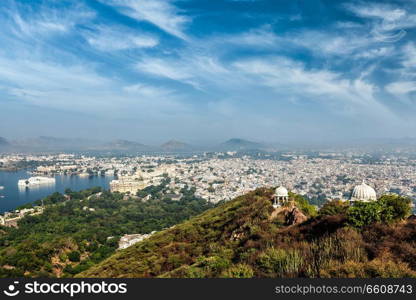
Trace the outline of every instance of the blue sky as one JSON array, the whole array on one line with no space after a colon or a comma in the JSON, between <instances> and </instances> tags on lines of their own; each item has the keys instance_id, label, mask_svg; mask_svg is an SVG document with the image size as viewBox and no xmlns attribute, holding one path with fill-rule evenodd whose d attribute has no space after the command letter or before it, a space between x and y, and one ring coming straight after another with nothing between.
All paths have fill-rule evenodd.
<instances>
[{"instance_id":1,"label":"blue sky","mask_svg":"<svg viewBox=\"0 0 416 300\"><path fill-rule=\"evenodd\" d=\"M0 136L11 138L45 135L64 137L91 137L99 139L127 139L156 144L174 137L191 143L217 142L232 137L239 137L260 141L279 142L348 140L358 138L416 136L416 1L334 1L198 0L141 0L17 1L1 0L0 8Z\"/></svg>"}]
</instances>

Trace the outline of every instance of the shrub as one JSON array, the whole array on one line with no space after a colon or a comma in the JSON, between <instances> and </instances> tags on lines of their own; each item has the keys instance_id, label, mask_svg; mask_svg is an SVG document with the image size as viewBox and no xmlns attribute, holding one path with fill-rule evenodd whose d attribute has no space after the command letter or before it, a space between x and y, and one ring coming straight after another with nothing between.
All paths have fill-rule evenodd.
<instances>
[{"instance_id":1,"label":"shrub","mask_svg":"<svg viewBox=\"0 0 416 300\"><path fill-rule=\"evenodd\" d=\"M188 278L205 278L206 276L205 272L202 269L195 267L190 266L192 267L188 267L188 269L185 277Z\"/></svg>"},{"instance_id":2,"label":"shrub","mask_svg":"<svg viewBox=\"0 0 416 300\"><path fill-rule=\"evenodd\" d=\"M346 214L347 211L349 206L347 202L339 200L332 200L334 201L329 201L324 204L321 209L320 209L318 214L321 216L330 215L328 216L335 215L342 215Z\"/></svg>"},{"instance_id":3,"label":"shrub","mask_svg":"<svg viewBox=\"0 0 416 300\"><path fill-rule=\"evenodd\" d=\"M393 195L383 195L378 201L364 202L355 202L354 206L350 207L347 212L347 215L349 224L357 228L365 226L378 222L388 224L394 221L402 220L410 214L411 209L410 205L411 201L408 197L404 197L392 194Z\"/></svg>"},{"instance_id":4,"label":"shrub","mask_svg":"<svg viewBox=\"0 0 416 300\"><path fill-rule=\"evenodd\" d=\"M322 271L320 275L321 277L328 278L361 278L366 277L363 268L363 263L358 263L354 261L348 261L343 264L334 264L327 269Z\"/></svg>"},{"instance_id":5,"label":"shrub","mask_svg":"<svg viewBox=\"0 0 416 300\"><path fill-rule=\"evenodd\" d=\"M257 263L261 270L267 274L279 277L283 277L296 276L299 270L303 263L303 260L298 251L292 250L276 249L272 247L267 249L262 253L258 256Z\"/></svg>"},{"instance_id":6,"label":"shrub","mask_svg":"<svg viewBox=\"0 0 416 300\"><path fill-rule=\"evenodd\" d=\"M254 272L252 268L249 265L245 264L238 264L236 265L231 267L224 271L221 275L221 277L230 278L250 278L254 276Z\"/></svg>"},{"instance_id":7,"label":"shrub","mask_svg":"<svg viewBox=\"0 0 416 300\"><path fill-rule=\"evenodd\" d=\"M384 195L380 197L379 202L383 204L385 207L389 207L391 208L392 218L395 220L400 220L406 218L411 212L411 199L407 197L400 196L396 194L390 194L388 195Z\"/></svg>"},{"instance_id":8,"label":"shrub","mask_svg":"<svg viewBox=\"0 0 416 300\"><path fill-rule=\"evenodd\" d=\"M65 262L68 258L68 257L65 253L61 253L59 256L59 258L61 262Z\"/></svg>"},{"instance_id":9,"label":"shrub","mask_svg":"<svg viewBox=\"0 0 416 300\"><path fill-rule=\"evenodd\" d=\"M164 278L205 278L206 274L203 269L200 268L195 266L184 265L172 271L163 274L157 277Z\"/></svg>"},{"instance_id":10,"label":"shrub","mask_svg":"<svg viewBox=\"0 0 416 300\"><path fill-rule=\"evenodd\" d=\"M308 216L313 217L317 215L316 207L310 204L307 199L306 199L300 195L289 192L289 195L290 199L294 200L299 208L304 214Z\"/></svg>"},{"instance_id":11,"label":"shrub","mask_svg":"<svg viewBox=\"0 0 416 300\"><path fill-rule=\"evenodd\" d=\"M77 251L73 251L69 253L68 252L68 257L71 262L79 262L80 260L80 253Z\"/></svg>"},{"instance_id":12,"label":"shrub","mask_svg":"<svg viewBox=\"0 0 416 300\"><path fill-rule=\"evenodd\" d=\"M343 278L373 278L377 277L386 278L393 278L416 277L416 272L410 269L406 263L400 262L396 263L396 262L389 260L376 259L365 263L361 263L353 261L348 261L344 264L331 266L328 270L321 272L322 277Z\"/></svg>"},{"instance_id":13,"label":"shrub","mask_svg":"<svg viewBox=\"0 0 416 300\"><path fill-rule=\"evenodd\" d=\"M400 278L409 277L416 278L416 272L411 270L406 263L401 262L397 263L391 260L385 261L379 259L375 259L364 266L364 270L366 274L366 277L370 277L372 278L376 277L389 278Z\"/></svg>"},{"instance_id":14,"label":"shrub","mask_svg":"<svg viewBox=\"0 0 416 300\"><path fill-rule=\"evenodd\" d=\"M349 208L347 213L348 223L353 226L358 228L366 226L377 222L381 222L381 220L389 220L390 216L384 209L384 208L379 201L365 202L358 201L354 203L354 205Z\"/></svg>"},{"instance_id":15,"label":"shrub","mask_svg":"<svg viewBox=\"0 0 416 300\"><path fill-rule=\"evenodd\" d=\"M351 228L342 228L331 234L326 235L321 238L312 240L308 245L309 246L307 263L305 265L308 276L315 277L327 277L329 271L333 270L332 266L342 264L348 261L363 262L367 260L367 255L363 248L363 241L361 235L355 230Z\"/></svg>"},{"instance_id":16,"label":"shrub","mask_svg":"<svg viewBox=\"0 0 416 300\"><path fill-rule=\"evenodd\" d=\"M225 258L217 256L211 256L213 257L208 257L204 262L205 265L208 270L215 273L218 273L223 270L229 267L231 263L231 261Z\"/></svg>"}]
</instances>

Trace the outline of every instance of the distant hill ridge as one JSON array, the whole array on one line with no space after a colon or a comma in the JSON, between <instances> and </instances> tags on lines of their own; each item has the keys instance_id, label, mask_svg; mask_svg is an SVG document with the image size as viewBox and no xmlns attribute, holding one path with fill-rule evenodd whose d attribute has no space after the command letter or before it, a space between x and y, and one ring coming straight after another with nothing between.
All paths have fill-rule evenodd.
<instances>
[{"instance_id":1,"label":"distant hill ridge","mask_svg":"<svg viewBox=\"0 0 416 300\"><path fill-rule=\"evenodd\" d=\"M148 150L151 148L149 146L136 142L127 140L119 139L111 142L103 145L103 146L98 145L96 149L103 149L101 148L112 150L130 150L143 151Z\"/></svg>"},{"instance_id":2,"label":"distant hill ridge","mask_svg":"<svg viewBox=\"0 0 416 300\"><path fill-rule=\"evenodd\" d=\"M176 140L172 139L174 140L169 140L169 141L165 143L160 146L163 150L167 151L184 150L188 150L192 148L189 144Z\"/></svg>"},{"instance_id":3,"label":"distant hill ridge","mask_svg":"<svg viewBox=\"0 0 416 300\"><path fill-rule=\"evenodd\" d=\"M252 150L264 148L264 145L260 143L250 141L238 138L232 138L221 144L219 146L228 150Z\"/></svg>"},{"instance_id":4,"label":"distant hill ridge","mask_svg":"<svg viewBox=\"0 0 416 300\"><path fill-rule=\"evenodd\" d=\"M247 140L236 138L229 139L225 142L218 145L206 146L203 147L191 145L185 142L174 139L172 139L158 146L152 145L148 145L134 141L123 139L117 139L112 141L106 142L91 139L71 138L60 138L48 136L38 136L40 137L26 138L10 141L0 137L0 146L8 146L15 151L31 152L42 151L106 151L129 152L172 152L195 151L239 151L264 149L265 145Z\"/></svg>"}]
</instances>

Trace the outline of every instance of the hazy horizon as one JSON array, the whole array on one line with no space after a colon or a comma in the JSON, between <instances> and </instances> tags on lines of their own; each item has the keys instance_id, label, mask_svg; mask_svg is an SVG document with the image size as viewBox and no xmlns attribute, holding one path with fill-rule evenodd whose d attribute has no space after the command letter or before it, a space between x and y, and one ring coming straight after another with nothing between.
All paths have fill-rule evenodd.
<instances>
[{"instance_id":1,"label":"hazy horizon","mask_svg":"<svg viewBox=\"0 0 416 300\"><path fill-rule=\"evenodd\" d=\"M185 0L147 0L47 1L35 2L3 0L0 4L0 130L0 137L15 139L43 136L78 138L92 138L103 141L123 139L149 144L158 144L174 139L192 144L211 144L223 142L231 138L241 138L257 142L284 143L334 143L370 139L415 137L416 127L416 41L416 3L407 1L305 1L229 0L207 1Z\"/></svg>"}]
</instances>

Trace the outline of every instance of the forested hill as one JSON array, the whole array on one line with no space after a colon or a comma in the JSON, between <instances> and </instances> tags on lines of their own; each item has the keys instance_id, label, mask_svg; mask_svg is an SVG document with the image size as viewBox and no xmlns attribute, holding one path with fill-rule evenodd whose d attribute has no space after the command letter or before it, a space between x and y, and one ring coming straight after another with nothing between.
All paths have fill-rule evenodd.
<instances>
[{"instance_id":1,"label":"forested hill","mask_svg":"<svg viewBox=\"0 0 416 300\"><path fill-rule=\"evenodd\" d=\"M405 218L409 212L404 199L392 195L370 204L358 204L354 207L349 207L343 203L332 202L321 209L319 216L309 204L298 195L289 195L297 205L274 212L271 202L273 191L269 189L258 189L215 208L171 228L158 233L145 240L117 253L76 277L255 277L416 277L416 254L414 250L416 238L416 221ZM309 216L308 220L293 225L293 214L296 210L301 217Z\"/></svg>"},{"instance_id":2,"label":"forested hill","mask_svg":"<svg viewBox=\"0 0 416 300\"><path fill-rule=\"evenodd\" d=\"M112 193L95 188L78 192L67 190L65 194L56 193L42 200L46 207L43 214L25 217L19 221L18 228L0 226L0 277L70 277L89 268L114 253L117 248L120 235L136 233L147 233L164 229L181 222L214 206L214 205L194 196L194 189L184 188L181 192L184 196L178 201L173 201L166 196L168 189L168 180L164 180L161 185L149 187L141 191L139 197L126 197L119 193ZM151 196L150 200L144 201L147 195ZM32 203L24 206L31 207ZM36 205L42 203L37 200Z\"/></svg>"}]
</instances>

